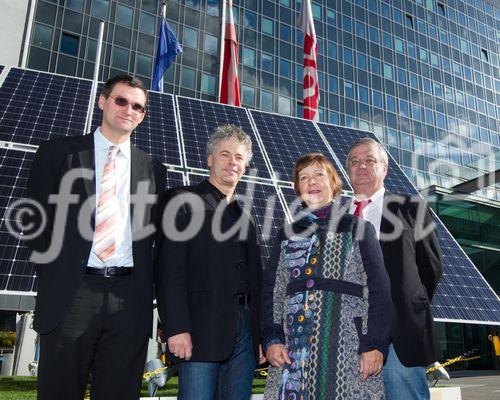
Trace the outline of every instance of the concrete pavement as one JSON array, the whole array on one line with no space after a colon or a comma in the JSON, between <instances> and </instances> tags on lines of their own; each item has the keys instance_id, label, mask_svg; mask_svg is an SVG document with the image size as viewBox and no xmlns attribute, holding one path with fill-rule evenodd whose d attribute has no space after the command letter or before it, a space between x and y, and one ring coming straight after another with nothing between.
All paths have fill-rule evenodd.
<instances>
[{"instance_id":1,"label":"concrete pavement","mask_svg":"<svg viewBox=\"0 0 500 400\"><path fill-rule=\"evenodd\" d=\"M447 381L441 379L435 387L448 387L459 386L461 389L462 400L500 400L500 371L493 371L489 370L485 371L464 370L462 371L449 371L452 380Z\"/></svg>"}]
</instances>

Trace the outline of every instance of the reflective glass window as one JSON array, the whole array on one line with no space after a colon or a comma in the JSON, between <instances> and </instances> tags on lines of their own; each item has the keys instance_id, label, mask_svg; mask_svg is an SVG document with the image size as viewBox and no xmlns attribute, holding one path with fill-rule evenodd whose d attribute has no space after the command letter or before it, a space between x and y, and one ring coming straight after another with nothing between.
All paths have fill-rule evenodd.
<instances>
[{"instance_id":1,"label":"reflective glass window","mask_svg":"<svg viewBox=\"0 0 500 400\"><path fill-rule=\"evenodd\" d=\"M140 13L139 26L139 30L146 33L153 35L155 34L156 19L153 15L143 12ZM184 46L188 43L183 43Z\"/></svg>"},{"instance_id":2,"label":"reflective glass window","mask_svg":"<svg viewBox=\"0 0 500 400\"><path fill-rule=\"evenodd\" d=\"M273 94L274 93L263 90L261 90L261 101L260 108L267 111L273 111Z\"/></svg>"},{"instance_id":3,"label":"reflective glass window","mask_svg":"<svg viewBox=\"0 0 500 400\"><path fill-rule=\"evenodd\" d=\"M281 23L280 26L280 38L285 41L290 42L291 40L291 27L288 25Z\"/></svg>"},{"instance_id":4,"label":"reflective glass window","mask_svg":"<svg viewBox=\"0 0 500 400\"><path fill-rule=\"evenodd\" d=\"M344 47L343 52L343 62L347 64L352 65L353 61L352 50L346 47Z\"/></svg>"},{"instance_id":5,"label":"reflective glass window","mask_svg":"<svg viewBox=\"0 0 500 400\"><path fill-rule=\"evenodd\" d=\"M218 53L218 38L214 36L209 34L205 34L204 49L205 52L210 54L217 55Z\"/></svg>"},{"instance_id":6,"label":"reflective glass window","mask_svg":"<svg viewBox=\"0 0 500 400\"><path fill-rule=\"evenodd\" d=\"M287 60L280 58L279 62L280 76L290 78L291 76L291 63Z\"/></svg>"},{"instance_id":7,"label":"reflective glass window","mask_svg":"<svg viewBox=\"0 0 500 400\"><path fill-rule=\"evenodd\" d=\"M405 100L400 100L399 103L399 114L405 117L409 117L409 109L408 102L404 101Z\"/></svg>"},{"instance_id":8,"label":"reflective glass window","mask_svg":"<svg viewBox=\"0 0 500 400\"><path fill-rule=\"evenodd\" d=\"M220 0L207 0L206 7L206 13L210 15L216 16L219 15L219 8Z\"/></svg>"},{"instance_id":9,"label":"reflective glass window","mask_svg":"<svg viewBox=\"0 0 500 400\"><path fill-rule=\"evenodd\" d=\"M244 16L243 25L246 27L254 29L257 29L257 15L253 12L246 10L245 9Z\"/></svg>"},{"instance_id":10,"label":"reflective glass window","mask_svg":"<svg viewBox=\"0 0 500 400\"><path fill-rule=\"evenodd\" d=\"M83 11L83 9L85 4L85 0L66 0L65 3L66 7L72 9L79 11Z\"/></svg>"},{"instance_id":11,"label":"reflective glass window","mask_svg":"<svg viewBox=\"0 0 500 400\"><path fill-rule=\"evenodd\" d=\"M329 92L332 93L338 93L338 78L334 76L330 75L329 78Z\"/></svg>"},{"instance_id":12,"label":"reflective glass window","mask_svg":"<svg viewBox=\"0 0 500 400\"><path fill-rule=\"evenodd\" d=\"M354 83L345 81L344 84L344 96L353 99L355 99L355 93L353 84Z\"/></svg>"},{"instance_id":13,"label":"reflective glass window","mask_svg":"<svg viewBox=\"0 0 500 400\"><path fill-rule=\"evenodd\" d=\"M244 65L255 67L256 65L256 53L253 49L246 47L243 48L242 56L243 60L242 61Z\"/></svg>"},{"instance_id":14,"label":"reflective glass window","mask_svg":"<svg viewBox=\"0 0 500 400\"><path fill-rule=\"evenodd\" d=\"M404 43L401 39L397 38L395 38L395 50L400 53L403 54L404 54Z\"/></svg>"},{"instance_id":15,"label":"reflective glass window","mask_svg":"<svg viewBox=\"0 0 500 400\"><path fill-rule=\"evenodd\" d=\"M366 30L365 26L362 22L358 21L356 21L356 35L361 37L364 38L366 37Z\"/></svg>"},{"instance_id":16,"label":"reflective glass window","mask_svg":"<svg viewBox=\"0 0 500 400\"><path fill-rule=\"evenodd\" d=\"M152 59L148 56L140 54L136 54L136 73L144 76L149 77L151 76Z\"/></svg>"},{"instance_id":17,"label":"reflective glass window","mask_svg":"<svg viewBox=\"0 0 500 400\"><path fill-rule=\"evenodd\" d=\"M359 86L358 90L359 96L359 101L366 103L369 103L369 97L368 88L364 86Z\"/></svg>"},{"instance_id":18,"label":"reflective glass window","mask_svg":"<svg viewBox=\"0 0 500 400\"><path fill-rule=\"evenodd\" d=\"M255 88L247 85L242 84L244 85L240 86L242 87L242 100L245 105L251 106L255 106Z\"/></svg>"},{"instance_id":19,"label":"reflective glass window","mask_svg":"<svg viewBox=\"0 0 500 400\"><path fill-rule=\"evenodd\" d=\"M182 44L186 46L191 47L197 49L198 47L198 30L185 26L183 32L183 40Z\"/></svg>"},{"instance_id":20,"label":"reflective glass window","mask_svg":"<svg viewBox=\"0 0 500 400\"><path fill-rule=\"evenodd\" d=\"M261 60L261 68L266 71L269 72L273 73L274 71L274 65L273 56L270 55L266 53L262 53Z\"/></svg>"},{"instance_id":21,"label":"reflective glass window","mask_svg":"<svg viewBox=\"0 0 500 400\"><path fill-rule=\"evenodd\" d=\"M383 96L381 92L374 90L372 92L373 106L383 109Z\"/></svg>"},{"instance_id":22,"label":"reflective glass window","mask_svg":"<svg viewBox=\"0 0 500 400\"><path fill-rule=\"evenodd\" d=\"M369 30L369 37L370 41L374 42L375 43L379 43L379 34L377 29L373 27L370 27Z\"/></svg>"},{"instance_id":23,"label":"reflective glass window","mask_svg":"<svg viewBox=\"0 0 500 400\"><path fill-rule=\"evenodd\" d=\"M118 69L124 70L128 70L129 56L130 52L128 50L117 47L113 47L112 60L112 66Z\"/></svg>"},{"instance_id":24,"label":"reflective glass window","mask_svg":"<svg viewBox=\"0 0 500 400\"><path fill-rule=\"evenodd\" d=\"M342 26L345 31L351 32L352 30L352 25L351 18L347 16L344 15L342 21Z\"/></svg>"},{"instance_id":25,"label":"reflective glass window","mask_svg":"<svg viewBox=\"0 0 500 400\"><path fill-rule=\"evenodd\" d=\"M396 101L395 97L388 95L386 95L386 102L388 111L390 111L396 113Z\"/></svg>"},{"instance_id":26,"label":"reflective glass window","mask_svg":"<svg viewBox=\"0 0 500 400\"><path fill-rule=\"evenodd\" d=\"M74 56L78 56L79 42L79 37L74 35L71 35L66 33L62 33L60 45L60 49L61 53L62 53Z\"/></svg>"},{"instance_id":27,"label":"reflective glass window","mask_svg":"<svg viewBox=\"0 0 500 400\"><path fill-rule=\"evenodd\" d=\"M371 71L372 73L380 75L381 71L381 67L380 60L379 60L375 58L371 57L370 60L371 67Z\"/></svg>"},{"instance_id":28,"label":"reflective glass window","mask_svg":"<svg viewBox=\"0 0 500 400\"><path fill-rule=\"evenodd\" d=\"M36 46L48 49L51 49L52 43L53 28L42 24L35 23L32 40L32 44Z\"/></svg>"},{"instance_id":29,"label":"reflective glass window","mask_svg":"<svg viewBox=\"0 0 500 400\"><path fill-rule=\"evenodd\" d=\"M124 6L120 4L117 4L116 13L116 22L121 25L123 25L127 27L132 27L133 19L133 9L129 7Z\"/></svg>"},{"instance_id":30,"label":"reflective glass window","mask_svg":"<svg viewBox=\"0 0 500 400\"><path fill-rule=\"evenodd\" d=\"M391 80L393 79L393 68L391 65L384 63L384 77Z\"/></svg>"},{"instance_id":31,"label":"reflective glass window","mask_svg":"<svg viewBox=\"0 0 500 400\"><path fill-rule=\"evenodd\" d=\"M262 28L263 32L268 34L272 36L273 34L274 36L274 21L268 18L264 17L262 17Z\"/></svg>"},{"instance_id":32,"label":"reflective glass window","mask_svg":"<svg viewBox=\"0 0 500 400\"><path fill-rule=\"evenodd\" d=\"M357 54L356 52L357 58L357 67L362 70L366 70L367 68L367 62L366 55L358 52Z\"/></svg>"},{"instance_id":33,"label":"reflective glass window","mask_svg":"<svg viewBox=\"0 0 500 400\"><path fill-rule=\"evenodd\" d=\"M337 59L337 46L335 43L328 41L328 57L335 59Z\"/></svg>"},{"instance_id":34,"label":"reflective glass window","mask_svg":"<svg viewBox=\"0 0 500 400\"><path fill-rule=\"evenodd\" d=\"M195 89L196 81L196 71L193 69L186 67L183 66L181 69L181 85L186 88Z\"/></svg>"},{"instance_id":35,"label":"reflective glass window","mask_svg":"<svg viewBox=\"0 0 500 400\"><path fill-rule=\"evenodd\" d=\"M103 19L108 19L109 5L109 0L93 0L92 2L91 11L91 15L97 17L99 17Z\"/></svg>"},{"instance_id":36,"label":"reflective glass window","mask_svg":"<svg viewBox=\"0 0 500 400\"><path fill-rule=\"evenodd\" d=\"M281 114L286 115L291 115L291 99L283 96L279 96L278 108L278 112Z\"/></svg>"}]
</instances>

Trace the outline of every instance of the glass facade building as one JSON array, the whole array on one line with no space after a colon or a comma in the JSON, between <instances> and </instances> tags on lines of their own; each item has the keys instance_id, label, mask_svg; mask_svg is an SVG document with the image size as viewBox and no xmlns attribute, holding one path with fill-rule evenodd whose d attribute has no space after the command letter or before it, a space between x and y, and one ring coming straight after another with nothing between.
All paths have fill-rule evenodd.
<instances>
[{"instance_id":1,"label":"glass facade building","mask_svg":"<svg viewBox=\"0 0 500 400\"><path fill-rule=\"evenodd\" d=\"M498 159L500 146L500 8L491 0L324 0L311 2L319 46L320 119L325 122L374 131L418 188L436 185L448 188L461 183L465 178L452 172L481 158ZM85 78L93 77L99 20L106 21L100 80L121 72L134 73L149 84L153 70L161 0L37 0L27 67ZM240 56L239 73L243 106L296 116L302 116L302 50L303 36L297 24L301 0L236 0L233 8L237 29ZM168 1L167 18L185 51L165 74L165 92L211 100L217 100L222 1L214 0ZM500 191L494 184L476 191L476 195L500 200Z\"/></svg>"}]
</instances>

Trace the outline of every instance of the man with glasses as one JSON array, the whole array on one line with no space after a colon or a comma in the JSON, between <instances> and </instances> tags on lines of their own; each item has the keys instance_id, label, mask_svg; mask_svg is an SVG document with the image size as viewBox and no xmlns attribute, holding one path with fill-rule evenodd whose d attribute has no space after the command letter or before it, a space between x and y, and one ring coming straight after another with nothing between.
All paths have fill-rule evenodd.
<instances>
[{"instance_id":1,"label":"man with glasses","mask_svg":"<svg viewBox=\"0 0 500 400\"><path fill-rule=\"evenodd\" d=\"M128 75L121 75L107 80L100 95L98 104L103 113L101 123L94 133L82 136L57 138L41 144L34 159L28 184L27 197L38 202L47 222L41 234L27 243L32 248L38 278L34 328L40 335L40 355L38 373L38 400L83 399L90 374L91 397L97 399L135 399L139 397L148 339L151 334L153 289L152 236L143 228L155 221L155 199L166 187L166 167L131 144L130 137L133 131L144 119L146 112L147 90L141 81ZM44 260L40 255L50 253L51 245L59 240L62 244L58 252ZM66 208L53 202L57 194L67 194ZM59 213L65 213L62 222ZM39 215L34 222L41 223Z\"/></svg>"},{"instance_id":2,"label":"man with glasses","mask_svg":"<svg viewBox=\"0 0 500 400\"><path fill-rule=\"evenodd\" d=\"M370 138L361 138L350 147L347 159L348 174L354 191L354 200L350 206L349 212L372 223L379 237L385 264L391 283L392 306L390 311L392 315L392 340L383 373L386 396L388 400L430 399L430 395L426 380L425 367L438 359L441 355L438 338L435 329L430 304L442 272L441 252L432 223L431 215L424 201L419 197L404 196L391 193L384 188L384 182L388 169L388 156L382 145Z\"/></svg>"}]
</instances>

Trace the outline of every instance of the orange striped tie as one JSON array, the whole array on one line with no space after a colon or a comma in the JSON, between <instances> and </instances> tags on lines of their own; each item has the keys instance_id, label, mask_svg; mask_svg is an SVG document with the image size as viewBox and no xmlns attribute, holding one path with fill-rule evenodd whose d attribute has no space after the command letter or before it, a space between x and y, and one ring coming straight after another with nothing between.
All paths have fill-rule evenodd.
<instances>
[{"instance_id":1,"label":"orange striped tie","mask_svg":"<svg viewBox=\"0 0 500 400\"><path fill-rule=\"evenodd\" d=\"M101 190L99 196L99 200L97 208L93 244L93 252L104 262L110 259L114 254L116 250L116 240L115 235L118 217L117 212L118 204L116 194L116 176L115 159L120 150L118 146L110 146L106 163L104 167L101 183Z\"/></svg>"}]
</instances>

